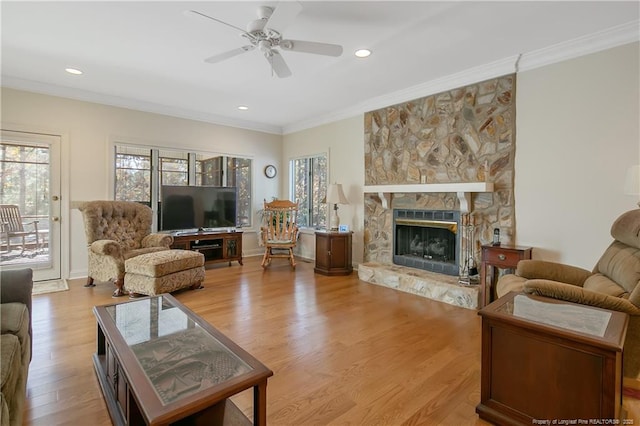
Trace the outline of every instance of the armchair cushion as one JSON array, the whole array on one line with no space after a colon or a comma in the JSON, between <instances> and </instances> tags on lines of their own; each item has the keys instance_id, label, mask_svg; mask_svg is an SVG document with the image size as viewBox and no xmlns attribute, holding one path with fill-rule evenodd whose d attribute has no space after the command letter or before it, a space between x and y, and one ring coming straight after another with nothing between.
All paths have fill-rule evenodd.
<instances>
[{"instance_id":1,"label":"armchair cushion","mask_svg":"<svg viewBox=\"0 0 640 426\"><path fill-rule=\"evenodd\" d=\"M17 337L19 341L23 359L30 359L31 354L30 327L30 317L28 308L25 304L18 302L0 303L0 331L2 335L11 334Z\"/></svg>"},{"instance_id":2,"label":"armchair cushion","mask_svg":"<svg viewBox=\"0 0 640 426\"><path fill-rule=\"evenodd\" d=\"M527 281L524 287L524 292L559 299L575 303L624 312L630 315L640 315L640 308L636 307L626 299L613 296L594 291L588 290L574 285L546 280L536 279Z\"/></svg>"},{"instance_id":3,"label":"armchair cushion","mask_svg":"<svg viewBox=\"0 0 640 426\"><path fill-rule=\"evenodd\" d=\"M632 292L636 288L640 278L640 249L625 244L619 241L614 241L605 251L597 264L594 272L598 272L609 278L620 286L628 293ZM638 293L637 298L633 303L640 307L640 293Z\"/></svg>"},{"instance_id":4,"label":"armchair cushion","mask_svg":"<svg viewBox=\"0 0 640 426\"><path fill-rule=\"evenodd\" d=\"M143 238L141 244L142 248L157 247L170 247L173 242L173 236L166 234L155 233L146 236Z\"/></svg>"},{"instance_id":5,"label":"armchair cushion","mask_svg":"<svg viewBox=\"0 0 640 426\"><path fill-rule=\"evenodd\" d=\"M120 244L113 240L97 240L90 244L90 250L94 253L100 255L105 255L115 257L122 257L123 250Z\"/></svg>"},{"instance_id":6,"label":"armchair cushion","mask_svg":"<svg viewBox=\"0 0 640 426\"><path fill-rule=\"evenodd\" d=\"M597 292L608 295L621 298L628 298L629 294L624 288L616 283L606 276L599 273L597 273L590 276L584 283L583 288L586 290Z\"/></svg>"},{"instance_id":7,"label":"armchair cushion","mask_svg":"<svg viewBox=\"0 0 640 426\"><path fill-rule=\"evenodd\" d=\"M578 286L582 286L586 279L593 273L585 269L573 266L561 264L553 262L537 260L523 260L517 263L516 275L526 279L543 279L573 284Z\"/></svg>"},{"instance_id":8,"label":"armchair cushion","mask_svg":"<svg viewBox=\"0 0 640 426\"><path fill-rule=\"evenodd\" d=\"M24 371L22 366L21 349L19 340L14 334L2 334L0 337L0 390L4 396L18 398L21 396L15 394L22 393L18 385L20 377L22 376Z\"/></svg>"}]
</instances>

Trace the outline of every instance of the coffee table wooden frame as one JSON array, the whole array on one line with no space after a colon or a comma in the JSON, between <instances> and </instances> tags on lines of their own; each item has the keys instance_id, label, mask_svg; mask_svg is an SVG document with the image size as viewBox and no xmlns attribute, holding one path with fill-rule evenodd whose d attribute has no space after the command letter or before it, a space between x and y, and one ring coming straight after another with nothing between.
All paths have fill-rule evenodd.
<instances>
[{"instance_id":1,"label":"coffee table wooden frame","mask_svg":"<svg viewBox=\"0 0 640 426\"><path fill-rule=\"evenodd\" d=\"M106 308L113 305L97 306L93 308L97 321L97 350L93 357L95 370L113 423L117 425L135 425L139 424L156 425L170 424L190 416L206 419L208 423L226 409L228 417L229 406L238 411L228 398L253 386L254 402L253 407L254 425L266 425L266 392L267 380L273 372L223 334L194 313L169 294L163 294L151 298L164 298L221 343L230 351L251 367L250 371L206 389L167 404L162 403L133 352L127 344Z\"/></svg>"}]
</instances>

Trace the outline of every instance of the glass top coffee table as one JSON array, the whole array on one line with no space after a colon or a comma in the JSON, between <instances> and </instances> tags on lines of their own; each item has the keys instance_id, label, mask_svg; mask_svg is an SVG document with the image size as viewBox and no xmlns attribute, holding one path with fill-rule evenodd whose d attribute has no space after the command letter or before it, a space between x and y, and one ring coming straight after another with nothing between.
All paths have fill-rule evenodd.
<instances>
[{"instance_id":1,"label":"glass top coffee table","mask_svg":"<svg viewBox=\"0 0 640 426\"><path fill-rule=\"evenodd\" d=\"M93 307L98 324L97 351L94 357L94 364L110 414L114 424L170 424L187 418L200 424L242 424L249 422L228 398L251 387L254 391L254 424L266 425L266 390L267 380L273 372L170 295L164 294L117 304Z\"/></svg>"}]
</instances>

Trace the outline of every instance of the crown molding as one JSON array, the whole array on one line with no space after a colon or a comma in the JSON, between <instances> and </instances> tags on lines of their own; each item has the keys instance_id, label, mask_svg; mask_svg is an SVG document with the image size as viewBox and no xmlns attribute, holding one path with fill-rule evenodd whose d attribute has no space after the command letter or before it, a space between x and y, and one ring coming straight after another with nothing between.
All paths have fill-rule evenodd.
<instances>
[{"instance_id":1,"label":"crown molding","mask_svg":"<svg viewBox=\"0 0 640 426\"><path fill-rule=\"evenodd\" d=\"M640 41L640 20L635 20L628 23L616 26L611 28L587 35L523 54L518 64L518 72L530 70L601 51L634 42Z\"/></svg>"},{"instance_id":2,"label":"crown molding","mask_svg":"<svg viewBox=\"0 0 640 426\"><path fill-rule=\"evenodd\" d=\"M212 124L225 126L280 135L282 134L282 127L249 121L234 119L227 117L190 110L114 96L61 86L42 83L30 80L20 79L12 77L3 77L1 83L2 87L77 100L151 113L204 122Z\"/></svg>"},{"instance_id":3,"label":"crown molding","mask_svg":"<svg viewBox=\"0 0 640 426\"><path fill-rule=\"evenodd\" d=\"M319 117L283 126L283 134L288 134L356 116L374 110L416 99L511 73L515 73L529 70L634 42L640 41L640 19L634 21L544 48L514 56L476 67L454 74L368 100L352 107Z\"/></svg>"},{"instance_id":4,"label":"crown molding","mask_svg":"<svg viewBox=\"0 0 640 426\"><path fill-rule=\"evenodd\" d=\"M299 131L362 114L366 112L402 103L444 91L507 74L515 72L515 67L518 56L513 56L507 58L450 75L394 92L373 98L349 108L338 111L321 117L283 126L283 135Z\"/></svg>"}]
</instances>

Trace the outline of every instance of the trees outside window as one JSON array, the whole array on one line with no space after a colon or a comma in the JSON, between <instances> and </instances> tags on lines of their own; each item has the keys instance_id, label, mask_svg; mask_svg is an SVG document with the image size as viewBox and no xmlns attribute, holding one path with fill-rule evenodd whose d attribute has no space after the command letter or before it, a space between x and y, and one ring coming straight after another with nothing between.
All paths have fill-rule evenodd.
<instances>
[{"instance_id":1,"label":"trees outside window","mask_svg":"<svg viewBox=\"0 0 640 426\"><path fill-rule=\"evenodd\" d=\"M50 152L48 147L44 146L10 143L2 142L0 146L0 204L11 204L18 205L23 218L40 219L48 217L49 211ZM40 228L46 230L47 224L44 220Z\"/></svg>"},{"instance_id":2,"label":"trees outside window","mask_svg":"<svg viewBox=\"0 0 640 426\"><path fill-rule=\"evenodd\" d=\"M326 196L328 168L326 153L313 156L292 159L290 162L290 197L293 201L298 203L299 209L297 218L299 226L318 229L327 227L327 209L325 201Z\"/></svg>"},{"instance_id":3,"label":"trees outside window","mask_svg":"<svg viewBox=\"0 0 640 426\"><path fill-rule=\"evenodd\" d=\"M134 201L147 203L151 203L151 150L135 148L123 146L117 146L115 158L115 200L124 201Z\"/></svg>"}]
</instances>

